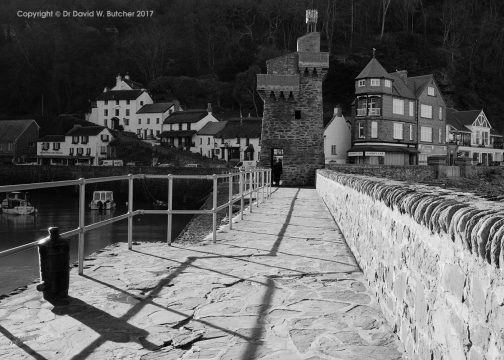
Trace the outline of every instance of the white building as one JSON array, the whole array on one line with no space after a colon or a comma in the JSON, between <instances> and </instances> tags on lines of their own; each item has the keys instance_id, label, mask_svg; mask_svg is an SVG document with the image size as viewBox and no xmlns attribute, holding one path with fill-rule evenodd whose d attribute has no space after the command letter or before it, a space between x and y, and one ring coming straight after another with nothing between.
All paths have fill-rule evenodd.
<instances>
[{"instance_id":1,"label":"white building","mask_svg":"<svg viewBox=\"0 0 504 360\"><path fill-rule=\"evenodd\" d=\"M227 161L258 161L261 149L260 142L262 123L262 118L248 118L238 119L240 118L227 121L223 129L214 135L215 143L216 143L214 153L220 159Z\"/></svg>"},{"instance_id":2,"label":"white building","mask_svg":"<svg viewBox=\"0 0 504 360\"><path fill-rule=\"evenodd\" d=\"M220 146L221 140L217 141L215 137L220 131L222 131L227 123L227 121L220 121L218 122L210 122L205 125L202 129L198 131L196 135L195 148L195 152L199 153L203 156L210 158L216 157L221 158Z\"/></svg>"},{"instance_id":3,"label":"white building","mask_svg":"<svg viewBox=\"0 0 504 360\"><path fill-rule=\"evenodd\" d=\"M325 163L328 164L332 163L343 164L347 162L347 153L351 146L351 125L341 113L341 107L335 107L333 116L329 123L326 126L324 130L324 145Z\"/></svg>"},{"instance_id":4,"label":"white building","mask_svg":"<svg viewBox=\"0 0 504 360\"><path fill-rule=\"evenodd\" d=\"M452 164L457 157L467 158L471 159L472 165L482 164L487 165L496 162L503 162L502 136L497 133L491 125L483 110L458 111L454 109L447 109L446 133L449 150L449 163Z\"/></svg>"},{"instance_id":5,"label":"white building","mask_svg":"<svg viewBox=\"0 0 504 360\"><path fill-rule=\"evenodd\" d=\"M165 119L162 126L161 139L161 145L172 146L182 149L189 150L193 152L199 152L196 148L196 133L204 127L208 122L219 122L212 114L210 104L208 110L190 110L174 112Z\"/></svg>"},{"instance_id":6,"label":"white building","mask_svg":"<svg viewBox=\"0 0 504 360\"><path fill-rule=\"evenodd\" d=\"M65 135L49 135L42 138L37 142L37 156L39 165L99 165L99 160L106 159L110 154L110 143L113 137L109 129L101 126L94 126L84 127L77 125Z\"/></svg>"},{"instance_id":7,"label":"white building","mask_svg":"<svg viewBox=\"0 0 504 360\"><path fill-rule=\"evenodd\" d=\"M162 131L163 122L168 116L177 111L182 111L182 109L178 102L167 102L147 104L137 111L135 120L131 123L128 131L136 133L139 138L151 140L157 138L159 138Z\"/></svg>"}]
</instances>

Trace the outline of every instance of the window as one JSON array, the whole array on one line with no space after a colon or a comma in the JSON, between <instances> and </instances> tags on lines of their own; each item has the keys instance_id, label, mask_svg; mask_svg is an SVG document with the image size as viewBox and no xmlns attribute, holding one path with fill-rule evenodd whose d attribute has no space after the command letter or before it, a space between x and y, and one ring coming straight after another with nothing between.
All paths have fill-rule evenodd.
<instances>
[{"instance_id":1,"label":"window","mask_svg":"<svg viewBox=\"0 0 504 360\"><path fill-rule=\"evenodd\" d=\"M104 105L108 105L108 100L105 100L104 103Z\"/></svg>"},{"instance_id":2,"label":"window","mask_svg":"<svg viewBox=\"0 0 504 360\"><path fill-rule=\"evenodd\" d=\"M83 155L83 148L79 147L78 149L77 147L77 154L79 155Z\"/></svg>"},{"instance_id":3,"label":"window","mask_svg":"<svg viewBox=\"0 0 504 360\"><path fill-rule=\"evenodd\" d=\"M489 145L489 133L487 132L482 132L483 138L483 145Z\"/></svg>"},{"instance_id":4,"label":"window","mask_svg":"<svg viewBox=\"0 0 504 360\"><path fill-rule=\"evenodd\" d=\"M160 134L160 130L156 130L156 136L159 136Z\"/></svg>"},{"instance_id":5,"label":"window","mask_svg":"<svg viewBox=\"0 0 504 360\"><path fill-rule=\"evenodd\" d=\"M137 129L137 136L140 137L141 135L141 129Z\"/></svg>"},{"instance_id":6,"label":"window","mask_svg":"<svg viewBox=\"0 0 504 360\"><path fill-rule=\"evenodd\" d=\"M414 102L410 101L409 104L409 116L414 116Z\"/></svg>"},{"instance_id":7,"label":"window","mask_svg":"<svg viewBox=\"0 0 504 360\"><path fill-rule=\"evenodd\" d=\"M380 86L380 79L371 79L371 86Z\"/></svg>"},{"instance_id":8,"label":"window","mask_svg":"<svg viewBox=\"0 0 504 360\"><path fill-rule=\"evenodd\" d=\"M394 123L393 126L393 138L396 139L403 139L403 124L401 123Z\"/></svg>"},{"instance_id":9,"label":"window","mask_svg":"<svg viewBox=\"0 0 504 360\"><path fill-rule=\"evenodd\" d=\"M119 100L116 100L115 104L118 105L119 105Z\"/></svg>"},{"instance_id":10,"label":"window","mask_svg":"<svg viewBox=\"0 0 504 360\"><path fill-rule=\"evenodd\" d=\"M119 116L119 109L115 109L115 116Z\"/></svg>"},{"instance_id":11,"label":"window","mask_svg":"<svg viewBox=\"0 0 504 360\"><path fill-rule=\"evenodd\" d=\"M143 106L144 102L142 101L140 101L140 106Z\"/></svg>"},{"instance_id":12,"label":"window","mask_svg":"<svg viewBox=\"0 0 504 360\"><path fill-rule=\"evenodd\" d=\"M177 124L179 125L179 131L183 130L182 129L182 123Z\"/></svg>"},{"instance_id":13,"label":"window","mask_svg":"<svg viewBox=\"0 0 504 360\"><path fill-rule=\"evenodd\" d=\"M89 156L91 155L91 148L86 148L86 155Z\"/></svg>"},{"instance_id":14,"label":"window","mask_svg":"<svg viewBox=\"0 0 504 360\"><path fill-rule=\"evenodd\" d=\"M389 87L389 89L392 85L392 84L391 80L386 79L385 81L384 79L384 83L385 87Z\"/></svg>"},{"instance_id":15,"label":"window","mask_svg":"<svg viewBox=\"0 0 504 360\"><path fill-rule=\"evenodd\" d=\"M101 136L101 140L104 142L108 142L109 140L109 135L106 135L102 134Z\"/></svg>"},{"instance_id":16,"label":"window","mask_svg":"<svg viewBox=\"0 0 504 360\"><path fill-rule=\"evenodd\" d=\"M221 144L224 144L224 138L221 138Z\"/></svg>"},{"instance_id":17,"label":"window","mask_svg":"<svg viewBox=\"0 0 504 360\"><path fill-rule=\"evenodd\" d=\"M43 144L42 142L42 150L45 151L49 150L49 144L48 142L44 142Z\"/></svg>"},{"instance_id":18,"label":"window","mask_svg":"<svg viewBox=\"0 0 504 360\"><path fill-rule=\"evenodd\" d=\"M126 116L130 116L130 109L126 109L125 112Z\"/></svg>"},{"instance_id":19,"label":"window","mask_svg":"<svg viewBox=\"0 0 504 360\"><path fill-rule=\"evenodd\" d=\"M358 84L357 82L358 87L364 87L365 85L365 81L363 78L362 80L358 80Z\"/></svg>"},{"instance_id":20,"label":"window","mask_svg":"<svg viewBox=\"0 0 504 360\"><path fill-rule=\"evenodd\" d=\"M435 96L435 91L434 87L430 86L428 88L428 95L431 96Z\"/></svg>"},{"instance_id":21,"label":"window","mask_svg":"<svg viewBox=\"0 0 504 360\"><path fill-rule=\"evenodd\" d=\"M478 146L481 142L481 135L480 131L476 131L476 144L478 144Z\"/></svg>"},{"instance_id":22,"label":"window","mask_svg":"<svg viewBox=\"0 0 504 360\"><path fill-rule=\"evenodd\" d=\"M216 155L220 155L220 149L215 149L215 153Z\"/></svg>"},{"instance_id":23,"label":"window","mask_svg":"<svg viewBox=\"0 0 504 360\"><path fill-rule=\"evenodd\" d=\"M72 136L72 144L78 144L79 140L79 137L77 136Z\"/></svg>"},{"instance_id":24,"label":"window","mask_svg":"<svg viewBox=\"0 0 504 360\"><path fill-rule=\"evenodd\" d=\"M107 154L107 146L101 146L100 149L100 153L103 154Z\"/></svg>"},{"instance_id":25,"label":"window","mask_svg":"<svg viewBox=\"0 0 504 360\"><path fill-rule=\"evenodd\" d=\"M442 130L440 127L438 130L438 143L442 143Z\"/></svg>"},{"instance_id":26,"label":"window","mask_svg":"<svg viewBox=\"0 0 504 360\"><path fill-rule=\"evenodd\" d=\"M367 106L368 104L368 115L371 116L380 116L381 110L381 99L378 97L370 97Z\"/></svg>"},{"instance_id":27,"label":"window","mask_svg":"<svg viewBox=\"0 0 504 360\"><path fill-rule=\"evenodd\" d=\"M127 126L129 126L129 119L124 119L123 122L124 120L124 125Z\"/></svg>"},{"instance_id":28,"label":"window","mask_svg":"<svg viewBox=\"0 0 504 360\"><path fill-rule=\"evenodd\" d=\"M149 129L149 135L152 136L153 136L153 129Z\"/></svg>"},{"instance_id":29,"label":"window","mask_svg":"<svg viewBox=\"0 0 504 360\"><path fill-rule=\"evenodd\" d=\"M238 137L237 140L237 144L240 144L241 139Z\"/></svg>"},{"instance_id":30,"label":"window","mask_svg":"<svg viewBox=\"0 0 504 360\"><path fill-rule=\"evenodd\" d=\"M378 123L376 121L372 121L371 124L371 138L377 138L378 136Z\"/></svg>"},{"instance_id":31,"label":"window","mask_svg":"<svg viewBox=\"0 0 504 360\"><path fill-rule=\"evenodd\" d=\"M141 123L141 119L138 119L138 125L142 124Z\"/></svg>"},{"instance_id":32,"label":"window","mask_svg":"<svg viewBox=\"0 0 504 360\"><path fill-rule=\"evenodd\" d=\"M69 154L72 155L74 154L74 148L70 148L69 150Z\"/></svg>"},{"instance_id":33,"label":"window","mask_svg":"<svg viewBox=\"0 0 504 360\"><path fill-rule=\"evenodd\" d=\"M104 109L104 116L108 116L108 109Z\"/></svg>"},{"instance_id":34,"label":"window","mask_svg":"<svg viewBox=\"0 0 504 360\"><path fill-rule=\"evenodd\" d=\"M150 124L150 118L147 118L147 124Z\"/></svg>"},{"instance_id":35,"label":"window","mask_svg":"<svg viewBox=\"0 0 504 360\"><path fill-rule=\"evenodd\" d=\"M394 98L393 101L393 113L395 114L404 115L404 100Z\"/></svg>"},{"instance_id":36,"label":"window","mask_svg":"<svg viewBox=\"0 0 504 360\"><path fill-rule=\"evenodd\" d=\"M364 124L360 122L359 124L358 122L358 138L363 138L365 137L364 132Z\"/></svg>"},{"instance_id":37,"label":"window","mask_svg":"<svg viewBox=\"0 0 504 360\"><path fill-rule=\"evenodd\" d=\"M413 139L413 125L410 124L409 127L409 140L412 141Z\"/></svg>"},{"instance_id":38,"label":"window","mask_svg":"<svg viewBox=\"0 0 504 360\"><path fill-rule=\"evenodd\" d=\"M173 124L170 124L170 131L174 130L173 129Z\"/></svg>"},{"instance_id":39,"label":"window","mask_svg":"<svg viewBox=\"0 0 504 360\"><path fill-rule=\"evenodd\" d=\"M126 104L129 105L130 105L130 100L126 100Z\"/></svg>"},{"instance_id":40,"label":"window","mask_svg":"<svg viewBox=\"0 0 504 360\"><path fill-rule=\"evenodd\" d=\"M250 141L251 140L247 137L246 136L246 141L245 145L248 146Z\"/></svg>"},{"instance_id":41,"label":"window","mask_svg":"<svg viewBox=\"0 0 504 360\"><path fill-rule=\"evenodd\" d=\"M331 155L337 155L336 149L336 145L331 145Z\"/></svg>"},{"instance_id":42,"label":"window","mask_svg":"<svg viewBox=\"0 0 504 360\"><path fill-rule=\"evenodd\" d=\"M104 119L104 126L107 127L108 127L108 123L107 119Z\"/></svg>"},{"instance_id":43,"label":"window","mask_svg":"<svg viewBox=\"0 0 504 360\"><path fill-rule=\"evenodd\" d=\"M87 144L89 140L89 137L87 136L82 136L81 139L81 143L83 144Z\"/></svg>"},{"instance_id":44,"label":"window","mask_svg":"<svg viewBox=\"0 0 504 360\"><path fill-rule=\"evenodd\" d=\"M301 119L301 110L295 110L295 119Z\"/></svg>"},{"instance_id":45,"label":"window","mask_svg":"<svg viewBox=\"0 0 504 360\"><path fill-rule=\"evenodd\" d=\"M439 120L443 120L443 110L441 106L439 109Z\"/></svg>"},{"instance_id":46,"label":"window","mask_svg":"<svg viewBox=\"0 0 504 360\"><path fill-rule=\"evenodd\" d=\"M53 145L53 150L60 150L60 143L58 142L54 142Z\"/></svg>"},{"instance_id":47,"label":"window","mask_svg":"<svg viewBox=\"0 0 504 360\"><path fill-rule=\"evenodd\" d=\"M430 127L423 127L422 125L421 130L421 141L426 142L432 142L432 128Z\"/></svg>"},{"instance_id":48,"label":"window","mask_svg":"<svg viewBox=\"0 0 504 360\"><path fill-rule=\"evenodd\" d=\"M210 137L208 137L207 140L207 145L210 145Z\"/></svg>"},{"instance_id":49,"label":"window","mask_svg":"<svg viewBox=\"0 0 504 360\"><path fill-rule=\"evenodd\" d=\"M421 104L421 117L426 118L432 119L432 106L423 104Z\"/></svg>"},{"instance_id":50,"label":"window","mask_svg":"<svg viewBox=\"0 0 504 360\"><path fill-rule=\"evenodd\" d=\"M156 124L159 124L160 122L160 118L156 118Z\"/></svg>"}]
</instances>

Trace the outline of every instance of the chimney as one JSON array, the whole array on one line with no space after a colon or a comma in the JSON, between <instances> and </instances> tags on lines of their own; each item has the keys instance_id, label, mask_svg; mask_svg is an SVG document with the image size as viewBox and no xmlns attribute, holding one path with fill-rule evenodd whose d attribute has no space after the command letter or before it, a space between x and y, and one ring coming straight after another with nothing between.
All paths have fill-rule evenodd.
<instances>
[{"instance_id":1,"label":"chimney","mask_svg":"<svg viewBox=\"0 0 504 360\"><path fill-rule=\"evenodd\" d=\"M211 116L212 112L212 108L211 103L208 103L207 110L208 114L210 114Z\"/></svg>"},{"instance_id":2,"label":"chimney","mask_svg":"<svg viewBox=\"0 0 504 360\"><path fill-rule=\"evenodd\" d=\"M396 72L399 77L405 82L406 82L408 75L408 74L407 70L397 70Z\"/></svg>"},{"instance_id":3,"label":"chimney","mask_svg":"<svg viewBox=\"0 0 504 360\"><path fill-rule=\"evenodd\" d=\"M124 77L125 80L130 80L130 78L129 73L126 73L126 75Z\"/></svg>"},{"instance_id":4,"label":"chimney","mask_svg":"<svg viewBox=\"0 0 504 360\"><path fill-rule=\"evenodd\" d=\"M122 81L121 75L119 73L116 78L116 86L119 86L121 81Z\"/></svg>"},{"instance_id":5,"label":"chimney","mask_svg":"<svg viewBox=\"0 0 504 360\"><path fill-rule=\"evenodd\" d=\"M341 117L342 115L342 111L341 104L340 106L339 104L334 107L334 111L333 116L337 117Z\"/></svg>"},{"instance_id":6,"label":"chimney","mask_svg":"<svg viewBox=\"0 0 504 360\"><path fill-rule=\"evenodd\" d=\"M108 92L109 88L108 90L108 87L105 87L103 92L105 93Z\"/></svg>"}]
</instances>

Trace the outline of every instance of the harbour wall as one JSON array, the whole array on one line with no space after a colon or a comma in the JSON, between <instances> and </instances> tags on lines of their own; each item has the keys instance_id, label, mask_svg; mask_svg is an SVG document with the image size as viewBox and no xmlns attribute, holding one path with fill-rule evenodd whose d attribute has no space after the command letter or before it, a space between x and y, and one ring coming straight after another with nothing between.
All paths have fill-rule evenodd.
<instances>
[{"instance_id":1,"label":"harbour wall","mask_svg":"<svg viewBox=\"0 0 504 360\"><path fill-rule=\"evenodd\" d=\"M317 190L337 222L378 299L384 314L394 326L410 358L426 360L501 359L504 352L504 240L504 211L499 203L487 201L470 195L433 187L407 184L403 182L318 169L316 181Z\"/></svg>"}]
</instances>

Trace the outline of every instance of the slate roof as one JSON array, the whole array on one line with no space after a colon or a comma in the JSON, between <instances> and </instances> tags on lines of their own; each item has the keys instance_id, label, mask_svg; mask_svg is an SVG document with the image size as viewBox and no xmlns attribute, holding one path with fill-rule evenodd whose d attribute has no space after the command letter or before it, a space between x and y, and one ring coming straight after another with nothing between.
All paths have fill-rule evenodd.
<instances>
[{"instance_id":1,"label":"slate roof","mask_svg":"<svg viewBox=\"0 0 504 360\"><path fill-rule=\"evenodd\" d=\"M218 122L208 122L203 128L198 131L198 135L213 135L213 136L220 132L225 126L227 123L227 121L220 121Z\"/></svg>"},{"instance_id":2,"label":"slate roof","mask_svg":"<svg viewBox=\"0 0 504 360\"><path fill-rule=\"evenodd\" d=\"M179 137L188 137L193 135L197 132L194 130L181 130L177 131L165 131L160 134L160 137L166 138Z\"/></svg>"},{"instance_id":3,"label":"slate roof","mask_svg":"<svg viewBox=\"0 0 504 360\"><path fill-rule=\"evenodd\" d=\"M81 127L75 127L66 133L65 136L95 136L99 134L106 127L100 126L88 126L84 127L80 126Z\"/></svg>"},{"instance_id":4,"label":"slate roof","mask_svg":"<svg viewBox=\"0 0 504 360\"><path fill-rule=\"evenodd\" d=\"M408 86L415 95L416 97L420 96L423 91L429 82L433 79L433 75L431 74L427 74L429 75L425 75L413 77L408 77L407 81L408 85Z\"/></svg>"},{"instance_id":5,"label":"slate roof","mask_svg":"<svg viewBox=\"0 0 504 360\"><path fill-rule=\"evenodd\" d=\"M168 109L176 104L172 102L161 102L163 103L159 103L147 104L145 105L137 111L137 114L148 113L163 113L167 111Z\"/></svg>"},{"instance_id":6,"label":"slate roof","mask_svg":"<svg viewBox=\"0 0 504 360\"><path fill-rule=\"evenodd\" d=\"M143 89L143 85L141 83L130 80L123 78L122 79L123 81L133 89Z\"/></svg>"},{"instance_id":7,"label":"slate roof","mask_svg":"<svg viewBox=\"0 0 504 360\"><path fill-rule=\"evenodd\" d=\"M65 140L65 135L47 135L36 141L39 142L64 142Z\"/></svg>"},{"instance_id":8,"label":"slate roof","mask_svg":"<svg viewBox=\"0 0 504 360\"><path fill-rule=\"evenodd\" d=\"M261 134L262 122L262 118L246 118L241 121L238 119L233 119L229 120L224 128L219 132L214 137L227 139L240 138L260 138Z\"/></svg>"},{"instance_id":9,"label":"slate roof","mask_svg":"<svg viewBox=\"0 0 504 360\"><path fill-rule=\"evenodd\" d=\"M0 120L0 143L14 142L28 127L34 123L38 127L39 127L35 120L31 119L25 119L21 120Z\"/></svg>"},{"instance_id":10,"label":"slate roof","mask_svg":"<svg viewBox=\"0 0 504 360\"><path fill-rule=\"evenodd\" d=\"M164 120L163 124L189 123L193 123L197 122L203 118L208 115L208 111L200 109L201 110L194 110L178 111L173 113Z\"/></svg>"},{"instance_id":11,"label":"slate roof","mask_svg":"<svg viewBox=\"0 0 504 360\"><path fill-rule=\"evenodd\" d=\"M391 76L393 80L393 95L394 95L407 98L415 99L415 95L412 91L406 84L396 73L392 73Z\"/></svg>"},{"instance_id":12,"label":"slate roof","mask_svg":"<svg viewBox=\"0 0 504 360\"><path fill-rule=\"evenodd\" d=\"M452 108L447 108L446 110L447 116L446 123L459 131L471 132L466 126L471 126L481 112L481 110L458 111Z\"/></svg>"},{"instance_id":13,"label":"slate roof","mask_svg":"<svg viewBox=\"0 0 504 360\"><path fill-rule=\"evenodd\" d=\"M145 91L141 90L110 90L108 91L103 93L99 95L96 99L97 100L105 101L106 100L135 100Z\"/></svg>"},{"instance_id":14,"label":"slate roof","mask_svg":"<svg viewBox=\"0 0 504 360\"><path fill-rule=\"evenodd\" d=\"M392 79L392 77L384 68L375 57L373 57L366 66L356 78L356 80L367 78L381 78Z\"/></svg>"}]
</instances>

